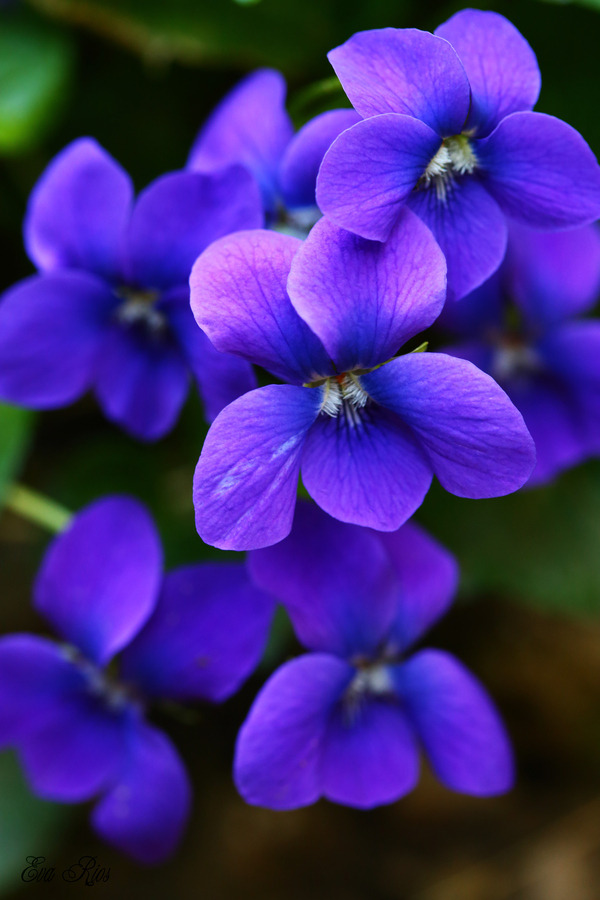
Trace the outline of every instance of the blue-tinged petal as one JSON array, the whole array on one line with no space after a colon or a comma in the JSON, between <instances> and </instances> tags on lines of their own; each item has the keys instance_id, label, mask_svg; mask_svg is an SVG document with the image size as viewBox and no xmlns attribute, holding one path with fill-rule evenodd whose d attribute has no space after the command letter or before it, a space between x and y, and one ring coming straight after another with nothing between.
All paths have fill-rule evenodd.
<instances>
[{"instance_id":1,"label":"blue-tinged petal","mask_svg":"<svg viewBox=\"0 0 600 900\"><path fill-rule=\"evenodd\" d=\"M234 780L241 795L249 804L276 809L292 809L311 804L319 798L322 792L320 769L321 745L333 708L352 679L355 670L341 659L325 654L308 654L285 664L273 674L258 695L238 735L234 765Z\"/></svg>"},{"instance_id":2,"label":"blue-tinged petal","mask_svg":"<svg viewBox=\"0 0 600 900\"><path fill-rule=\"evenodd\" d=\"M510 742L495 707L481 684L452 655L436 650L424 650L394 670L396 685L404 706L424 746L433 769L442 782L451 789L476 796L489 796L504 793L512 787L514 780L514 765Z\"/></svg>"},{"instance_id":3,"label":"blue-tinged petal","mask_svg":"<svg viewBox=\"0 0 600 900\"><path fill-rule=\"evenodd\" d=\"M391 358L407 340L430 326L439 314L444 303L446 266L444 257L428 228L409 210L403 209L391 234L385 244L366 240L341 229L325 218L317 223L293 260L288 285L289 296L296 310L320 339L340 372L356 368L371 368Z\"/></svg>"},{"instance_id":4,"label":"blue-tinged petal","mask_svg":"<svg viewBox=\"0 0 600 900\"><path fill-rule=\"evenodd\" d=\"M64 268L84 269L115 281L121 270L121 253L122 239L129 216L133 195L132 183L126 171L92 138L81 138L68 145L48 166L31 194L24 225L25 246L31 259L40 270L48 271Z\"/></svg>"},{"instance_id":5,"label":"blue-tinged petal","mask_svg":"<svg viewBox=\"0 0 600 900\"><path fill-rule=\"evenodd\" d=\"M63 638L76 646L90 659L99 664L105 663L129 642L142 626L155 606L160 585L162 556L160 541L148 512L138 501L128 497L113 496L101 499L91 504L75 516L67 530L57 536L49 547L37 577L35 587L35 604L37 609L54 627Z\"/></svg>"},{"instance_id":6,"label":"blue-tinged petal","mask_svg":"<svg viewBox=\"0 0 600 900\"><path fill-rule=\"evenodd\" d=\"M216 169L231 163L241 163L249 169L259 183L266 210L275 211L278 192L278 167L285 150L293 135L293 125L285 110L286 85L283 76L277 71L270 69L261 69L252 73L240 82L224 99L214 111L198 135L188 161L188 168L207 171Z\"/></svg>"},{"instance_id":7,"label":"blue-tinged petal","mask_svg":"<svg viewBox=\"0 0 600 900\"><path fill-rule=\"evenodd\" d=\"M399 113L411 116L427 124L442 137L456 134L462 131L469 110L470 94L469 83L463 67L453 47L445 40L432 34L414 29L383 28L355 33L347 42L329 52L328 58L353 105L363 117L374 116L383 113Z\"/></svg>"},{"instance_id":8,"label":"blue-tinged petal","mask_svg":"<svg viewBox=\"0 0 600 900\"><path fill-rule=\"evenodd\" d=\"M249 556L250 571L256 583L285 605L300 641L309 649L331 653L347 658L374 653L387 633L394 615L398 594L398 582L392 565L377 536L365 529L342 523L331 518L313 504L298 503L292 530L288 537L275 546L251 552Z\"/></svg>"},{"instance_id":9,"label":"blue-tinged petal","mask_svg":"<svg viewBox=\"0 0 600 900\"><path fill-rule=\"evenodd\" d=\"M202 251L215 240L234 231L262 227L264 219L260 194L253 176L241 165L233 165L213 173L183 172L170 173L156 180L140 194L134 208L127 234L125 248L128 282L150 289L164 289L179 285L187 285L193 264Z\"/></svg>"},{"instance_id":10,"label":"blue-tinged petal","mask_svg":"<svg viewBox=\"0 0 600 900\"><path fill-rule=\"evenodd\" d=\"M40 409L51 408L72 403L92 385L95 364L101 343L117 301L106 284L96 277L83 273L65 272L32 277L18 284L6 293L0 302L0 397L5 401Z\"/></svg>"},{"instance_id":11,"label":"blue-tinged petal","mask_svg":"<svg viewBox=\"0 0 600 900\"><path fill-rule=\"evenodd\" d=\"M506 250L507 230L505 218L497 203L477 180L471 174L458 178L447 185L444 195L439 198L434 187L418 190L411 194L408 203L411 209L419 215L431 230L446 257L448 272L448 301L458 300L475 289L491 276L501 263Z\"/></svg>"},{"instance_id":12,"label":"blue-tinged petal","mask_svg":"<svg viewBox=\"0 0 600 900\"><path fill-rule=\"evenodd\" d=\"M359 122L342 133L333 143L325 155L317 179L317 203L322 212L339 226L370 240L386 241L404 204L425 172L426 168L441 146L440 136L423 122L409 116L391 113L374 116Z\"/></svg>"},{"instance_id":13,"label":"blue-tinged petal","mask_svg":"<svg viewBox=\"0 0 600 900\"><path fill-rule=\"evenodd\" d=\"M307 433L318 415L322 399L321 390L285 385L270 385L248 393L236 400L221 412L210 428L194 475L194 498L197 531L205 542L223 549L244 550L267 546L283 539L291 530L301 457Z\"/></svg>"},{"instance_id":14,"label":"blue-tinged petal","mask_svg":"<svg viewBox=\"0 0 600 900\"><path fill-rule=\"evenodd\" d=\"M220 702L236 691L257 665L266 642L274 606L274 599L252 584L244 566L203 564L179 568L166 575L157 606L148 622L120 657L122 677L139 685L146 696L158 696L181 700L203 699Z\"/></svg>"},{"instance_id":15,"label":"blue-tinged petal","mask_svg":"<svg viewBox=\"0 0 600 900\"><path fill-rule=\"evenodd\" d=\"M190 812L192 791L187 773L179 755L168 737L162 732L140 719L129 723L123 757L123 765L116 781L97 804L91 816L92 826L102 838L140 862L148 864L160 863L174 852L183 834Z\"/></svg>"},{"instance_id":16,"label":"blue-tinged petal","mask_svg":"<svg viewBox=\"0 0 600 900\"><path fill-rule=\"evenodd\" d=\"M516 112L505 118L488 138L475 142L475 151L481 166L480 171L485 184L505 213L517 221L534 228L556 230L587 224L600 217L600 168L592 151L580 134L563 121L545 114L529 112Z\"/></svg>"},{"instance_id":17,"label":"blue-tinged petal","mask_svg":"<svg viewBox=\"0 0 600 900\"><path fill-rule=\"evenodd\" d=\"M429 488L432 477L431 464L411 431L397 416L370 403L362 410L343 409L336 418L322 414L308 434L302 459L302 478L306 489L320 507L336 519L385 531L393 531L406 521L421 504Z\"/></svg>"},{"instance_id":18,"label":"blue-tinged petal","mask_svg":"<svg viewBox=\"0 0 600 900\"><path fill-rule=\"evenodd\" d=\"M471 105L465 129L475 129L477 136L482 137L490 133L503 118L513 112L532 109L537 101L541 86L541 76L535 55L529 44L511 22L497 12L474 9L465 9L457 13L435 30L435 34L449 41L457 53L468 77L471 90Z\"/></svg>"},{"instance_id":19,"label":"blue-tinged petal","mask_svg":"<svg viewBox=\"0 0 600 900\"><path fill-rule=\"evenodd\" d=\"M430 461L436 475L446 489L460 496L475 498L499 496L515 491L528 479L535 462L535 448L521 415L493 379L479 370L469 362L442 354L421 353L405 355L360 379L366 390L376 402L393 411L410 427Z\"/></svg>"},{"instance_id":20,"label":"blue-tinged petal","mask_svg":"<svg viewBox=\"0 0 600 900\"><path fill-rule=\"evenodd\" d=\"M299 384L333 373L331 363L321 343L293 308L287 293L286 285L292 259L302 245L300 239L271 231L256 230L225 237L211 245L200 257L194 266L190 281L192 310L197 322L219 351L236 354L251 362L266 368L286 381Z\"/></svg>"}]
</instances>

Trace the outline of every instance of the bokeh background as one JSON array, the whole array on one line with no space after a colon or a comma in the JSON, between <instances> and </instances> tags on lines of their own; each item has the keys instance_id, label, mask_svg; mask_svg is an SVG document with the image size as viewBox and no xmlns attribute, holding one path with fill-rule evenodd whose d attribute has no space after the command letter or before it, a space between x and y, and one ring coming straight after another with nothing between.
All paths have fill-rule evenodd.
<instances>
[{"instance_id":1,"label":"bokeh background","mask_svg":"<svg viewBox=\"0 0 600 900\"><path fill-rule=\"evenodd\" d=\"M284 623L279 623L261 669L239 695L221 707L157 711L155 720L169 731L187 762L195 787L194 817L177 857L159 868L142 868L98 841L87 825L87 808L44 803L30 795L11 753L0 756L0 895L10 898L33 892L59 898L84 886L64 884L59 873L88 854L110 869L110 880L94 889L115 897L298 900L598 900L600 892L600 462L593 462L561 477L555 485L492 501L463 501L434 487L417 517L458 556L463 574L459 602L426 643L454 651L486 684L501 709L514 740L519 764L518 787L507 797L485 800L461 797L441 787L425 769L418 790L396 805L364 813L322 802L306 810L279 813L247 807L234 791L230 771L235 735L255 693L274 663L297 651ZM332 75L325 53L358 30L389 25L433 29L462 5L434 0L39 0L21 2L0 2L0 291L33 271L22 248L21 224L29 192L45 165L65 144L82 135L92 135L129 170L138 188L166 171L182 168L197 130L213 106L239 78L261 64L281 68L289 83L289 109L298 125L323 108L344 104L343 94L310 87ZM158 445L139 445L103 419L92 400L41 415L0 408L0 503L16 478L74 511L105 492L131 492L147 502L160 525L169 567L217 553L203 547L194 530L190 483L205 431L199 401L192 396L175 431ZM573 3L516 0L481 5L507 14L532 44L540 62L544 84L537 109L567 119L600 153L600 0ZM50 535L6 509L0 515L0 632L44 630L30 607L31 584ZM28 855L43 855L58 873L50 884L23 884L19 878Z\"/></svg>"}]
</instances>

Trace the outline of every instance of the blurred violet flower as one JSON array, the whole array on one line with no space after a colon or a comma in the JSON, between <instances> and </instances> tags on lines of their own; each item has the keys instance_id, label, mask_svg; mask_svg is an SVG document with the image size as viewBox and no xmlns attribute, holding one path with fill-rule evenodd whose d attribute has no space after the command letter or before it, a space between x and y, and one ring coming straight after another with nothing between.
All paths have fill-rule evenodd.
<instances>
[{"instance_id":1,"label":"blurred violet flower","mask_svg":"<svg viewBox=\"0 0 600 900\"><path fill-rule=\"evenodd\" d=\"M460 298L478 286L496 270L504 255L506 243L506 216L536 229L555 230L586 224L600 217L600 169L590 148L574 129L554 117L531 111L538 98L541 81L536 58L528 43L511 23L496 12L466 9L453 16L432 34L418 30L387 28L357 33L328 56L348 96L363 120L340 135L325 155L318 177L317 200L322 211L339 225L369 239L386 241L402 208L407 205L428 224L447 257L449 298Z\"/></svg>"},{"instance_id":2,"label":"blurred violet flower","mask_svg":"<svg viewBox=\"0 0 600 900\"><path fill-rule=\"evenodd\" d=\"M316 508L299 503L291 536L275 547L251 552L249 562L255 581L284 604L299 639L311 652L285 663L270 678L257 697L238 738L233 772L238 789L248 803L278 809L291 809L315 802L320 797L353 807L367 808L395 801L415 787L419 774L419 743L423 746L433 769L443 783L454 790L479 796L500 794L511 788L514 778L511 746L496 710L482 686L450 653L426 648L407 658L405 653L446 611L456 590L457 566L452 556L412 522L386 535L331 520Z\"/></svg>"},{"instance_id":3,"label":"blurred violet flower","mask_svg":"<svg viewBox=\"0 0 600 900\"><path fill-rule=\"evenodd\" d=\"M267 218L298 236L304 236L321 214L316 204L315 193L317 175L324 153L339 134L361 119L353 109L335 109L316 116L294 134L294 127L285 108L286 86L283 76L274 69L259 69L242 80L218 105L197 137L188 160L188 169L210 171L232 163L242 164L254 175L260 187Z\"/></svg>"},{"instance_id":4,"label":"blurred violet flower","mask_svg":"<svg viewBox=\"0 0 600 900\"><path fill-rule=\"evenodd\" d=\"M109 496L85 508L50 546L35 584L35 606L66 643L24 633L0 637L0 746L15 747L33 792L46 799L72 803L98 799L92 813L92 825L103 838L143 863L156 863L170 855L181 838L190 810L191 789L184 766L168 736L145 720L146 702L164 699L221 701L233 693L256 666L266 639L273 606L271 598L252 585L243 565L192 565L161 575L161 544L147 510L134 499ZM118 681L114 671L116 653L120 653Z\"/></svg>"},{"instance_id":5,"label":"blurred violet flower","mask_svg":"<svg viewBox=\"0 0 600 900\"><path fill-rule=\"evenodd\" d=\"M600 452L600 323L596 320L576 320L578 315L589 311L598 299L600 291L600 232L595 224L566 232L542 233L512 225L509 232L507 256L502 266L492 278L458 304L447 305L439 322L465 339L463 343L446 349L448 353L467 359L491 375L503 388L521 412L536 445L537 463L528 485L547 482L563 470Z\"/></svg>"},{"instance_id":6,"label":"blurred violet flower","mask_svg":"<svg viewBox=\"0 0 600 900\"><path fill-rule=\"evenodd\" d=\"M239 165L211 174L181 172L168 174L154 181L133 204L133 188L128 174L93 140L84 137L67 146L51 163L32 192L24 227L27 252L41 272L9 289L0 303L0 398L11 403L41 409L66 406L92 387L107 417L141 440L155 440L171 430L188 393L190 374L197 380L210 420L226 404L256 384L251 368L240 360L217 353L195 324L189 309L189 276L194 259L213 240L238 229L262 225L261 196L249 174Z\"/></svg>"},{"instance_id":7,"label":"blurred violet flower","mask_svg":"<svg viewBox=\"0 0 600 900\"><path fill-rule=\"evenodd\" d=\"M220 351L236 353L288 383L267 385L243 395L223 410L210 428L195 474L194 495L197 528L204 541L225 549L256 549L282 540L291 528L300 468L305 488L318 505L337 519L386 531L396 530L420 505L435 474L446 489L460 496L475 498L498 496L514 491L526 481L534 465L534 447L520 414L493 380L470 363L437 353L411 353L392 359L402 345L434 322L444 303L445 258L425 225L410 210L403 210L386 244L361 239L322 218L304 241L271 231L244 232L215 242L196 262L191 277L191 304L196 320Z\"/></svg>"}]
</instances>

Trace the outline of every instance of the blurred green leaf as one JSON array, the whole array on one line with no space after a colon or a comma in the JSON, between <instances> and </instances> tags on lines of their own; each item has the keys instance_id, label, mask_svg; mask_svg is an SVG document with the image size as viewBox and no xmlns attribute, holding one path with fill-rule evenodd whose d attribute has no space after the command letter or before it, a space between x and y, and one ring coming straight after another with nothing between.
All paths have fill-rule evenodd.
<instances>
[{"instance_id":1,"label":"blurred green leaf","mask_svg":"<svg viewBox=\"0 0 600 900\"><path fill-rule=\"evenodd\" d=\"M30 411L0 403L0 508L12 481L16 478L30 439L34 417Z\"/></svg>"}]
</instances>

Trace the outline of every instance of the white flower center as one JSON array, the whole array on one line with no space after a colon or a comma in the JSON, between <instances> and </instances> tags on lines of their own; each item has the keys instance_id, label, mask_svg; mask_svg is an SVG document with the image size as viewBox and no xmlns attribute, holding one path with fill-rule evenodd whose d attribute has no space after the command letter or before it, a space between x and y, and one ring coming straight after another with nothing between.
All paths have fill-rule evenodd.
<instances>
[{"instance_id":1,"label":"white flower center","mask_svg":"<svg viewBox=\"0 0 600 900\"><path fill-rule=\"evenodd\" d=\"M434 186L438 200L445 201L448 186L455 176L460 175L470 174L477 168L478 160L467 136L463 134L444 139L438 151L430 161L418 185L425 187Z\"/></svg>"},{"instance_id":2,"label":"white flower center","mask_svg":"<svg viewBox=\"0 0 600 900\"><path fill-rule=\"evenodd\" d=\"M501 381L521 375L529 375L540 371L544 368L541 359L533 348L524 344L507 344L498 347L495 352L492 363L492 375L496 380Z\"/></svg>"},{"instance_id":3,"label":"white flower center","mask_svg":"<svg viewBox=\"0 0 600 900\"><path fill-rule=\"evenodd\" d=\"M149 291L137 291L124 288L116 292L123 301L116 311L116 317L118 321L126 325L143 325L149 332L158 333L167 328L167 321L165 317L156 307L156 302L159 296L157 292Z\"/></svg>"},{"instance_id":4,"label":"white flower center","mask_svg":"<svg viewBox=\"0 0 600 900\"><path fill-rule=\"evenodd\" d=\"M358 410L365 407L370 400L369 396L360 383L359 378L352 373L343 373L342 375L327 378L323 385L323 400L321 408L321 412L332 417L337 417L342 410L355 425L358 421Z\"/></svg>"}]
</instances>

